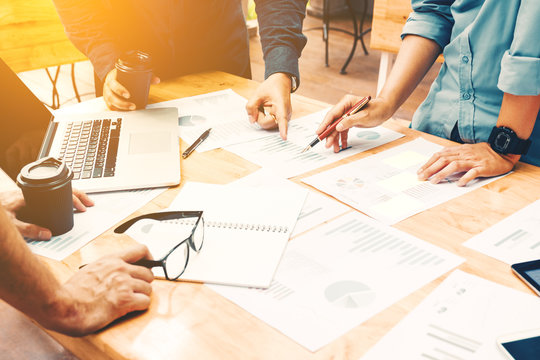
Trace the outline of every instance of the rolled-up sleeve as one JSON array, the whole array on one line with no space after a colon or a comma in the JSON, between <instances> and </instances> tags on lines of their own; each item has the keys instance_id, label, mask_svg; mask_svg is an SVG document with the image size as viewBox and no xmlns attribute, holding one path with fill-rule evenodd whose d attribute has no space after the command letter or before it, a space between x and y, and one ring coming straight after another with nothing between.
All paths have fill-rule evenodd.
<instances>
[{"instance_id":1,"label":"rolled-up sleeve","mask_svg":"<svg viewBox=\"0 0 540 360\"><path fill-rule=\"evenodd\" d=\"M258 16L259 30L265 63L265 78L277 72L283 72L293 75L298 79L300 79L298 60L307 41L306 37L302 34L302 26L305 15L307 0L256 0L256 11Z\"/></svg>"},{"instance_id":2,"label":"rolled-up sleeve","mask_svg":"<svg viewBox=\"0 0 540 360\"><path fill-rule=\"evenodd\" d=\"M536 0L522 0L519 9L514 33L514 37L510 48L503 56L501 63L501 70L498 81L498 87L501 91L515 95L526 95L533 96L540 95L540 1Z\"/></svg>"},{"instance_id":3,"label":"rolled-up sleeve","mask_svg":"<svg viewBox=\"0 0 540 360\"><path fill-rule=\"evenodd\" d=\"M412 7L413 11L409 16L407 21L403 29L401 36L403 38L407 35L417 35L434 41L443 49L449 43L454 22L450 9L455 0L412 0Z\"/></svg>"}]
</instances>

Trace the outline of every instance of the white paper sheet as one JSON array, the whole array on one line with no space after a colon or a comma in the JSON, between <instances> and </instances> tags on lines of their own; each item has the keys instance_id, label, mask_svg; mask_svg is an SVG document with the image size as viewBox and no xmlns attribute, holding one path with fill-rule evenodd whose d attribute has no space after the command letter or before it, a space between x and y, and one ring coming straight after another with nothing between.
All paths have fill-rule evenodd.
<instances>
[{"instance_id":1,"label":"white paper sheet","mask_svg":"<svg viewBox=\"0 0 540 360\"><path fill-rule=\"evenodd\" d=\"M211 286L215 291L234 302L311 351L315 351L412 292L460 264L464 259L400 231L383 225L359 213L350 213L291 240L272 284L267 290L253 289L243 289L221 286Z\"/></svg>"},{"instance_id":2,"label":"white paper sheet","mask_svg":"<svg viewBox=\"0 0 540 360\"><path fill-rule=\"evenodd\" d=\"M312 228L338 216L350 210L350 208L328 197L313 191L308 191L307 196L301 211L298 217L297 222L291 235L293 237ZM303 187L276 175L270 171L263 168L255 172L229 184L233 186L255 186L272 187L277 188L273 191L279 191L279 187L286 187L304 189Z\"/></svg>"},{"instance_id":3,"label":"white paper sheet","mask_svg":"<svg viewBox=\"0 0 540 360\"><path fill-rule=\"evenodd\" d=\"M228 145L268 136L268 132L262 129L258 125L250 123L245 108L247 100L230 89L205 94L148 105L148 108L165 107L178 107L180 132L180 137L190 145L208 128L212 128L209 137L196 149L199 153Z\"/></svg>"},{"instance_id":4,"label":"white paper sheet","mask_svg":"<svg viewBox=\"0 0 540 360\"><path fill-rule=\"evenodd\" d=\"M511 265L511 264L540 259L540 200L538 200L520 210L465 242L463 245Z\"/></svg>"},{"instance_id":5,"label":"white paper sheet","mask_svg":"<svg viewBox=\"0 0 540 360\"><path fill-rule=\"evenodd\" d=\"M300 153L316 136L315 131L328 111L326 109L289 122L287 141L283 141L278 133L270 135L257 140L226 147L226 149L256 164L270 169L281 176L289 178L337 161L350 156L370 149L400 138L404 135L382 127L366 129L353 128L349 131L348 142L349 148L338 153L334 153L332 148L326 149L323 141L305 153Z\"/></svg>"},{"instance_id":6,"label":"white paper sheet","mask_svg":"<svg viewBox=\"0 0 540 360\"><path fill-rule=\"evenodd\" d=\"M179 279L212 283L245 286L268 287L273 277L305 199L307 190L300 188L283 187L279 189L260 187L234 187L227 185L219 185L196 183L186 183L168 210L204 210L205 230L203 247L199 253L190 251L188 267ZM127 233L136 240L149 246L155 258L159 258L168 250L172 248L167 231L180 241L187 237L169 225L168 230L161 222L154 222L153 228L142 222L138 222L130 228ZM159 277L164 276L161 268L153 268L154 274ZM161 245L156 248L161 253L156 253L151 243L160 240ZM247 230L247 225L255 229Z\"/></svg>"},{"instance_id":7,"label":"white paper sheet","mask_svg":"<svg viewBox=\"0 0 540 360\"><path fill-rule=\"evenodd\" d=\"M398 353L400 359L483 360L503 360L507 358L497 349L496 340L499 336L540 327L540 303L537 297L503 286L456 269L444 282L364 356L362 360L381 360L394 359Z\"/></svg>"},{"instance_id":8,"label":"white paper sheet","mask_svg":"<svg viewBox=\"0 0 540 360\"><path fill-rule=\"evenodd\" d=\"M418 181L416 171L435 153L443 147L420 138L412 141L366 158L355 161L301 180L314 187L387 224L393 224L451 199L457 197L498 179L499 177L474 180L465 187L459 187L456 183L456 174L437 184L432 184L428 181Z\"/></svg>"},{"instance_id":9,"label":"white paper sheet","mask_svg":"<svg viewBox=\"0 0 540 360\"><path fill-rule=\"evenodd\" d=\"M35 241L27 240L28 245L34 253L56 260L61 260L70 255L77 250L144 205L166 190L166 188L160 188L156 189L143 189L127 191L92 194L88 196L96 203L93 207L88 207L86 212L74 213L74 225L73 229L62 235L52 237L50 241Z\"/></svg>"}]
</instances>

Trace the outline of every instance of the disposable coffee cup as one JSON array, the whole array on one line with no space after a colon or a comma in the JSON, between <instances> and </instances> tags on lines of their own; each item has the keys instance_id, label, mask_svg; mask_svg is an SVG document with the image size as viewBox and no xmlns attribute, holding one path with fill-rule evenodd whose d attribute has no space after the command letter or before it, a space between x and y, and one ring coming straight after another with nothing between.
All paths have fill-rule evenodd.
<instances>
[{"instance_id":1,"label":"disposable coffee cup","mask_svg":"<svg viewBox=\"0 0 540 360\"><path fill-rule=\"evenodd\" d=\"M23 221L41 226L50 230L53 236L63 234L72 229L74 223L73 216L73 205L71 181L73 177L73 172L65 163L52 157L46 157L24 166L17 177L17 184L22 190L26 205L17 216Z\"/></svg>"},{"instance_id":2,"label":"disposable coffee cup","mask_svg":"<svg viewBox=\"0 0 540 360\"><path fill-rule=\"evenodd\" d=\"M125 87L130 94L129 101L135 104L137 109L143 109L147 106L149 92L152 76L151 56L141 51L128 51L119 58L116 63L115 66L117 70L117 81Z\"/></svg>"}]
</instances>

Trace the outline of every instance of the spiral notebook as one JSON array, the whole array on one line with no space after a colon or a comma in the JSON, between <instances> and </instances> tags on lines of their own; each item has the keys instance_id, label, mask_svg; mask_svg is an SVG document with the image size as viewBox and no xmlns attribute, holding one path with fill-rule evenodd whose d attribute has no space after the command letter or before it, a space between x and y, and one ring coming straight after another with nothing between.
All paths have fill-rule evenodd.
<instances>
[{"instance_id":1,"label":"spiral notebook","mask_svg":"<svg viewBox=\"0 0 540 360\"><path fill-rule=\"evenodd\" d=\"M285 187L238 187L198 183L186 183L168 210L204 210L205 230L203 247L199 253L190 250L189 264L179 280L262 288L269 287L302 207L307 193L305 189ZM154 258L160 258L179 241L187 237L192 229L193 223L190 219L171 222L158 222L151 220L140 221L127 232L131 237L148 246ZM156 277L164 277L162 268L153 268Z\"/></svg>"}]
</instances>

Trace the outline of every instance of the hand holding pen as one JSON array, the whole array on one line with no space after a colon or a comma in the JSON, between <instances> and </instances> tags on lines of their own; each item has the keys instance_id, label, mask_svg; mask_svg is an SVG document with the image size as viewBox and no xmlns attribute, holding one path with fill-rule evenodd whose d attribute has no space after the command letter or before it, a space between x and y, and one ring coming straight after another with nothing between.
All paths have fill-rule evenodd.
<instances>
[{"instance_id":1,"label":"hand holding pen","mask_svg":"<svg viewBox=\"0 0 540 360\"><path fill-rule=\"evenodd\" d=\"M328 113L316 132L318 135L302 152L309 150L319 142L327 138L327 147L329 147L333 140L337 135L336 131L343 131L338 126L349 117L355 114L367 105L371 98L369 95L357 101L352 106L348 106L348 111L343 111L343 100L328 112ZM340 148L347 148L347 133L341 135L342 141L341 147L338 145L334 147L335 152L339 152Z\"/></svg>"}]
</instances>

